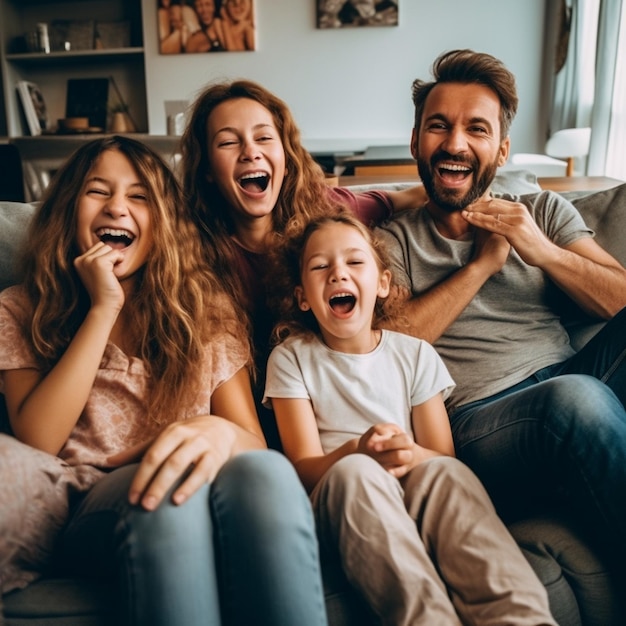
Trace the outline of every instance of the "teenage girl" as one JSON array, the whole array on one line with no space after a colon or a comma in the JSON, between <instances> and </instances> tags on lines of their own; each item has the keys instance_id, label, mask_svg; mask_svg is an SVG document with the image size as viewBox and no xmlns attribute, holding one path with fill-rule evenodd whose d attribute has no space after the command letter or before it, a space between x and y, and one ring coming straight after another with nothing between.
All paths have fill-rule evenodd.
<instances>
[{"instance_id":1,"label":"teenage girl","mask_svg":"<svg viewBox=\"0 0 626 626\"><path fill-rule=\"evenodd\" d=\"M456 460L444 400L454 385L443 363L430 344L407 335L379 329L383 301L390 292L391 274L383 251L365 227L348 213L314 219L286 235L277 260L277 288L284 320L275 331L282 341L272 352L268 365L265 399L274 409L284 449L312 497L322 544L327 549L338 550L346 574L384 624L396 625L469 624L508 624L525 625L554 624L543 587L497 515L480 482L465 465Z\"/></svg>"},{"instance_id":2,"label":"teenage girl","mask_svg":"<svg viewBox=\"0 0 626 626\"><path fill-rule=\"evenodd\" d=\"M180 626L215 624L326 624L313 521L307 498L286 458L267 450L255 411L249 381L249 349L236 307L225 297L207 263L196 227L189 221L176 179L161 158L140 142L116 136L93 141L80 148L57 174L33 220L24 253L23 282L0 293L0 383L14 437L0 434L0 580L3 593L26 585L52 566L54 552L71 571L84 576L116 573L122 593L121 622L132 624Z\"/></svg>"}]
</instances>

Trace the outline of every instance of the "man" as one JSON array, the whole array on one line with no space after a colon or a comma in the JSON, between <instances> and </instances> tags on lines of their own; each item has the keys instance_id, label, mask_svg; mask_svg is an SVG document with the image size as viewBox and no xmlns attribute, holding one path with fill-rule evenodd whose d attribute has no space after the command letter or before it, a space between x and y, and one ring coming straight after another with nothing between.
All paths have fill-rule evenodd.
<instances>
[{"instance_id":1,"label":"man","mask_svg":"<svg viewBox=\"0 0 626 626\"><path fill-rule=\"evenodd\" d=\"M574 207L551 191L518 198L493 196L489 190L497 169L506 162L510 148L509 128L516 112L518 99L513 75L494 56L458 49L440 56L433 66L434 82L414 81L415 124L410 147L430 199L422 210L401 213L379 231L389 248L408 327L400 329L433 342L458 385L447 404L458 457L477 472L506 522L522 512L528 515L539 501L570 507L609 548L626 551L626 371L626 270L596 243ZM588 314L611 321L576 355L550 298L558 289Z\"/></svg>"}]
</instances>

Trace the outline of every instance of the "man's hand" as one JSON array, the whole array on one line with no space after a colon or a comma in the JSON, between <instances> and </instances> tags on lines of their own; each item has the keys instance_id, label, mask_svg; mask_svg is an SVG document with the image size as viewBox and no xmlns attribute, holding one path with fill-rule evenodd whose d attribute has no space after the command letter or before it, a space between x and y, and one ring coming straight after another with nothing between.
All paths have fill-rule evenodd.
<instances>
[{"instance_id":1,"label":"man's hand","mask_svg":"<svg viewBox=\"0 0 626 626\"><path fill-rule=\"evenodd\" d=\"M542 267L553 257L556 247L544 234L534 220L525 205L499 198L495 198L490 200L477 202L467 208L462 214L465 219L475 227L504 237L526 263L533 266Z\"/></svg>"}]
</instances>

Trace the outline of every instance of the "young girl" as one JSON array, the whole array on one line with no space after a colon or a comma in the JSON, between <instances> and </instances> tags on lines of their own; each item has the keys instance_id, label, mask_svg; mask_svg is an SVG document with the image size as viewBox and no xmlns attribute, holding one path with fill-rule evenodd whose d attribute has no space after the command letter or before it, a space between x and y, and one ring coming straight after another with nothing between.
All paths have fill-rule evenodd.
<instances>
[{"instance_id":1,"label":"young girl","mask_svg":"<svg viewBox=\"0 0 626 626\"><path fill-rule=\"evenodd\" d=\"M503 525L476 477L456 459L444 399L454 384L433 347L419 339L379 328L382 301L389 293L391 275L382 251L365 226L346 213L311 220L305 227L287 235L278 256L283 278L276 291L283 297L284 322L276 328L282 341L272 352L268 365L265 400L273 406L286 455L292 460L314 503L322 545L337 547L346 574L384 624L400 625L433 624L555 624L549 612L546 592Z\"/></svg>"},{"instance_id":2,"label":"young girl","mask_svg":"<svg viewBox=\"0 0 626 626\"><path fill-rule=\"evenodd\" d=\"M0 578L3 593L26 585L51 565L53 551L77 574L98 575L116 573L123 593L120 620L130 624L171 625L218 624L326 624L313 521L306 495L286 458L266 450L254 408L248 376L249 351L236 309L221 291L204 258L202 241L187 216L177 182L165 163L145 145L124 137L110 137L83 145L57 174L32 222L24 257L23 283L0 293L0 383L14 436L0 435Z\"/></svg>"},{"instance_id":3,"label":"young girl","mask_svg":"<svg viewBox=\"0 0 626 626\"><path fill-rule=\"evenodd\" d=\"M262 408L261 401L271 330L277 320L267 306L265 282L268 274L268 255L273 235L280 235L290 217L328 213L338 203L345 205L367 224L380 222L394 211L422 205L426 199L422 185L390 193L374 191L357 195L344 188L328 188L323 172L300 142L300 135L292 115L285 103L263 87L251 81L240 80L210 85L195 101L188 125L182 138L182 174L191 214L203 234L211 263L232 298L244 308L250 321L257 371L255 397L269 447L280 447L272 414Z\"/></svg>"}]
</instances>

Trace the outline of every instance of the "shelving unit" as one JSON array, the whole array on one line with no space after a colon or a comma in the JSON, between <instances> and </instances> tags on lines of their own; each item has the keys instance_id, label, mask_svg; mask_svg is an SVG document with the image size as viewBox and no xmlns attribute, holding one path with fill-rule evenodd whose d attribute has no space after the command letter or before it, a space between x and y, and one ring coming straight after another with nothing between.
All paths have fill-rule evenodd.
<instances>
[{"instance_id":1,"label":"shelving unit","mask_svg":"<svg viewBox=\"0 0 626 626\"><path fill-rule=\"evenodd\" d=\"M140 0L0 0L0 67L2 75L2 102L5 111L6 133L10 138L29 135L15 88L18 81L25 80L36 83L40 88L47 106L49 126L55 127L58 119L65 117L67 80L71 78L100 78L113 77L130 110L139 132L148 132L141 4ZM50 25L56 20L111 22L128 22L130 26L130 46L120 48L65 50L53 50L49 53L24 51L25 34L36 31L36 23L44 22ZM115 93L109 89L109 102L115 102ZM3 125L0 120L0 135Z\"/></svg>"}]
</instances>

